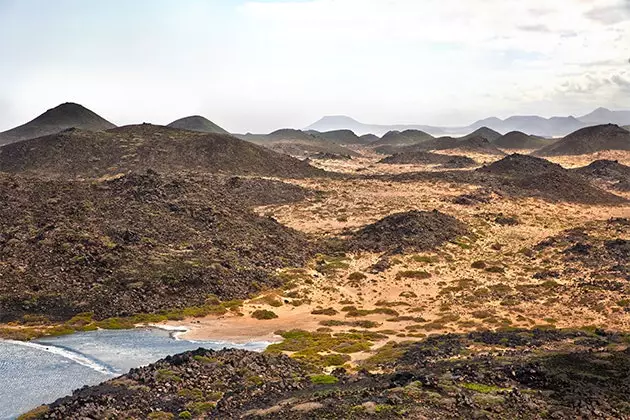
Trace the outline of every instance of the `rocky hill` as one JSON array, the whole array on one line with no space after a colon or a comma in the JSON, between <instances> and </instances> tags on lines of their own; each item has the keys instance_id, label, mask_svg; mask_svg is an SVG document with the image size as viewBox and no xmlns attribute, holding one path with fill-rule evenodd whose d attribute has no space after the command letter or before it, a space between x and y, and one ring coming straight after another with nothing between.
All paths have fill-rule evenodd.
<instances>
[{"instance_id":1,"label":"rocky hill","mask_svg":"<svg viewBox=\"0 0 630 420\"><path fill-rule=\"evenodd\" d=\"M228 134L228 132L219 126L204 117L196 115L197 116L191 116L179 119L168 124L167 127L207 133Z\"/></svg>"},{"instance_id":2,"label":"rocky hill","mask_svg":"<svg viewBox=\"0 0 630 420\"><path fill-rule=\"evenodd\" d=\"M0 133L0 146L28 139L54 134L69 128L78 128L83 130L96 131L100 131L110 129L115 127L115 125L104 119L92 111L76 103L64 103L47 111L31 121L27 123L4 132Z\"/></svg>"},{"instance_id":3,"label":"rocky hill","mask_svg":"<svg viewBox=\"0 0 630 420\"><path fill-rule=\"evenodd\" d=\"M306 133L312 134L318 137L328 140L337 144L364 144L364 140L362 139L350 130L334 130L332 131L323 132L313 131L309 131Z\"/></svg>"},{"instance_id":4,"label":"rocky hill","mask_svg":"<svg viewBox=\"0 0 630 420\"><path fill-rule=\"evenodd\" d=\"M231 180L227 182L212 176L186 173L162 176L152 170L142 174L132 174L101 181L46 180L0 173L0 322L16 321L25 315L41 315L54 320L65 320L79 313L90 312L98 319L144 313L153 313L192 306L203 307L211 295L227 300L244 298L264 287L278 287L281 283L274 273L275 269L304 262L312 249L304 236L268 218L258 216L249 210L249 205L285 202L288 197L303 198L303 192L285 184L275 184L272 189L256 182Z\"/></svg>"},{"instance_id":5,"label":"rocky hill","mask_svg":"<svg viewBox=\"0 0 630 420\"><path fill-rule=\"evenodd\" d=\"M493 144L498 147L504 149L538 149L554 142L554 140L549 140L539 137L529 135L519 131L512 131L494 140Z\"/></svg>"},{"instance_id":6,"label":"rocky hill","mask_svg":"<svg viewBox=\"0 0 630 420\"><path fill-rule=\"evenodd\" d=\"M458 140L455 146L455 149L460 150L466 152L486 154L495 155L500 155L502 156L506 154L497 148L490 140L485 137L477 136L467 137Z\"/></svg>"},{"instance_id":7,"label":"rocky hill","mask_svg":"<svg viewBox=\"0 0 630 420\"><path fill-rule=\"evenodd\" d=\"M225 134L200 133L147 124L121 127L103 132L93 132L72 129L56 134L11 144L0 148L0 171L11 172L36 172L47 176L74 177L95 177L150 169L167 172L182 170L194 170L213 173L248 174L283 177L317 176L323 172L306 163Z\"/></svg>"},{"instance_id":8,"label":"rocky hill","mask_svg":"<svg viewBox=\"0 0 630 420\"><path fill-rule=\"evenodd\" d=\"M570 134L558 141L552 144L537 150L534 154L538 156L549 156L572 155L588 154L606 150L630 150L630 132L614 124L607 124L583 128Z\"/></svg>"},{"instance_id":9,"label":"rocky hill","mask_svg":"<svg viewBox=\"0 0 630 420\"><path fill-rule=\"evenodd\" d=\"M622 164L617 161L607 160L597 160L584 167L574 169L573 171L592 180L603 182L609 185L614 189L622 191L630 191L630 167Z\"/></svg>"},{"instance_id":10,"label":"rocky hill","mask_svg":"<svg viewBox=\"0 0 630 420\"><path fill-rule=\"evenodd\" d=\"M360 136L361 142L364 144L369 144L379 140L379 137L373 134L367 134Z\"/></svg>"},{"instance_id":11,"label":"rocky hill","mask_svg":"<svg viewBox=\"0 0 630 420\"><path fill-rule=\"evenodd\" d=\"M371 143L369 145L373 147L386 146L402 146L415 144L434 139L434 137L427 133L420 130L409 129L402 131L391 131L382 136L381 138Z\"/></svg>"},{"instance_id":12,"label":"rocky hill","mask_svg":"<svg viewBox=\"0 0 630 420\"><path fill-rule=\"evenodd\" d=\"M501 134L496 131L484 126L477 129L471 133L465 136L461 137L461 141L462 140L478 137L484 138L493 143L499 138L501 137Z\"/></svg>"}]
</instances>

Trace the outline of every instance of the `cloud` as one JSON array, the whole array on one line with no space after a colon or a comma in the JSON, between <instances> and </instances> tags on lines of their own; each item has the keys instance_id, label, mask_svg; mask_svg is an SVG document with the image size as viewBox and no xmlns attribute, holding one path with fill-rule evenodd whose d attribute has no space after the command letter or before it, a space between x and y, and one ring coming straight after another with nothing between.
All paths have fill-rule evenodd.
<instances>
[{"instance_id":1,"label":"cloud","mask_svg":"<svg viewBox=\"0 0 630 420\"><path fill-rule=\"evenodd\" d=\"M619 23L630 20L630 4L626 0L622 0L615 4L599 7L595 7L586 12L585 16L593 20L607 25Z\"/></svg>"},{"instance_id":2,"label":"cloud","mask_svg":"<svg viewBox=\"0 0 630 420\"><path fill-rule=\"evenodd\" d=\"M528 32L530 32L551 33L552 31L545 25L539 24L536 24L532 25L518 25L517 28L523 31Z\"/></svg>"}]
</instances>

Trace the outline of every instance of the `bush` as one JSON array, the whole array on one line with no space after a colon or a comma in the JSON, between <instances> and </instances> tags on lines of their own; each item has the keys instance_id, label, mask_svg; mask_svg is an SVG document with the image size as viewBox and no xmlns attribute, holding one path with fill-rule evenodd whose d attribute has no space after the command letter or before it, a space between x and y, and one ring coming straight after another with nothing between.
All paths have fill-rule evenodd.
<instances>
[{"instance_id":1,"label":"bush","mask_svg":"<svg viewBox=\"0 0 630 420\"><path fill-rule=\"evenodd\" d=\"M313 384L335 384L339 381L336 377L329 375L312 375L310 379Z\"/></svg>"},{"instance_id":2,"label":"bush","mask_svg":"<svg viewBox=\"0 0 630 420\"><path fill-rule=\"evenodd\" d=\"M316 315L322 315L333 316L338 314L338 310L337 312L334 308L327 308L325 309L316 309L311 312L311 314Z\"/></svg>"},{"instance_id":3,"label":"bush","mask_svg":"<svg viewBox=\"0 0 630 420\"><path fill-rule=\"evenodd\" d=\"M257 310L252 313L251 317L260 320L268 320L278 318L278 316L272 311L266 310L262 309L264 310Z\"/></svg>"},{"instance_id":4,"label":"bush","mask_svg":"<svg viewBox=\"0 0 630 420\"><path fill-rule=\"evenodd\" d=\"M367 277L366 275L360 272L352 272L348 277L349 280L352 281L360 281L366 279Z\"/></svg>"}]
</instances>

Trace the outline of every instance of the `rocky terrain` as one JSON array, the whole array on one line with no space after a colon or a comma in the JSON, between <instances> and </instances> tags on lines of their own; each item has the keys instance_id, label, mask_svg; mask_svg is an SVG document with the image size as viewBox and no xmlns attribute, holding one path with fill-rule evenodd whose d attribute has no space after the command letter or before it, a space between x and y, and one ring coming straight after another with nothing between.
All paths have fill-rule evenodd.
<instances>
[{"instance_id":1,"label":"rocky terrain","mask_svg":"<svg viewBox=\"0 0 630 420\"><path fill-rule=\"evenodd\" d=\"M493 144L498 147L504 149L515 149L519 150L528 149L539 149L553 142L553 140L549 140L539 137L529 135L519 131L512 131L492 141Z\"/></svg>"},{"instance_id":2,"label":"rocky terrain","mask_svg":"<svg viewBox=\"0 0 630 420\"><path fill-rule=\"evenodd\" d=\"M534 155L541 156L575 155L587 154L605 150L630 150L630 133L617 125L611 124L607 124L583 128L570 134L558 141L550 145L544 147L536 151Z\"/></svg>"},{"instance_id":3,"label":"rocky terrain","mask_svg":"<svg viewBox=\"0 0 630 420\"><path fill-rule=\"evenodd\" d=\"M145 124L93 132L76 129L0 147L0 336L21 340L99 328L128 328L149 322L187 329L186 339L275 342L262 354L233 350L199 350L170 357L34 410L24 418L128 418L132 419L221 418L491 418L628 418L630 301L629 194L626 186L630 153L621 149L544 158L521 154L504 155L495 142L481 136L426 138L412 145L374 147L350 132L319 133L285 129L265 136L245 135L253 144L225 134L206 133ZM309 159L304 162L268 149L278 148ZM400 153L385 158L377 153L385 148Z\"/></svg>"},{"instance_id":4,"label":"rocky terrain","mask_svg":"<svg viewBox=\"0 0 630 420\"><path fill-rule=\"evenodd\" d=\"M98 133L83 130L71 129L52 135L11 144L0 148L0 171L13 173L26 172L48 176L67 177L86 177L95 178L148 169L160 171L196 170L215 173L248 174L283 177L317 176L323 172L306 163L288 156L278 154L266 149L224 134L200 133L147 124L121 127Z\"/></svg>"},{"instance_id":5,"label":"rocky terrain","mask_svg":"<svg viewBox=\"0 0 630 420\"><path fill-rule=\"evenodd\" d=\"M387 157L381 160L380 163L395 164L418 164L441 165L441 167L450 168L463 168L476 166L476 162L471 158L464 156L443 155L441 154L422 151L399 153Z\"/></svg>"},{"instance_id":6,"label":"rocky terrain","mask_svg":"<svg viewBox=\"0 0 630 420\"><path fill-rule=\"evenodd\" d=\"M629 418L627 395L630 390L630 354L627 349L628 336L599 330L514 330L435 336L416 342L390 343L362 363L366 367L379 367L382 373L372 374L365 369L353 374L342 367L327 375L270 351L263 355L234 350L213 351L199 350L170 357L98 386L78 390L71 396L34 410L31 419L127 418L134 419L208 418L369 419L417 418L448 419L460 418L535 419L548 417L561 419L580 418ZM296 330L292 336L310 337ZM322 333L320 339L332 339L330 334Z\"/></svg>"},{"instance_id":7,"label":"rocky terrain","mask_svg":"<svg viewBox=\"0 0 630 420\"><path fill-rule=\"evenodd\" d=\"M45 136L57 133L70 128L76 128L88 131L101 131L114 128L115 125L104 119L92 111L76 103L64 103L45 112L28 123L0 133L0 146L28 139Z\"/></svg>"},{"instance_id":8,"label":"rocky terrain","mask_svg":"<svg viewBox=\"0 0 630 420\"><path fill-rule=\"evenodd\" d=\"M584 167L574 169L575 172L588 178L595 181L602 182L606 185L615 190L626 191L630 191L630 166L623 165L617 161L607 160L597 160Z\"/></svg>"},{"instance_id":9,"label":"rocky terrain","mask_svg":"<svg viewBox=\"0 0 630 420\"><path fill-rule=\"evenodd\" d=\"M305 236L268 218L255 215L246 207L305 198L306 192L298 187L265 181L230 179L226 183L207 176L190 174L164 175L149 171L143 174L123 175L107 180L93 182L41 180L37 178L1 174L0 182L0 322L18 320L27 315L41 315L53 320L66 320L82 312L91 312L98 319L164 311L185 307L204 306L209 295L223 300L242 299L264 288L275 287L282 284L273 271L277 268L302 263L309 257L311 248ZM258 193L262 186L267 193Z\"/></svg>"},{"instance_id":10,"label":"rocky terrain","mask_svg":"<svg viewBox=\"0 0 630 420\"><path fill-rule=\"evenodd\" d=\"M229 134L227 131L204 117L198 115L194 116L191 116L179 119L167 125L167 127L186 130L208 133Z\"/></svg>"}]
</instances>

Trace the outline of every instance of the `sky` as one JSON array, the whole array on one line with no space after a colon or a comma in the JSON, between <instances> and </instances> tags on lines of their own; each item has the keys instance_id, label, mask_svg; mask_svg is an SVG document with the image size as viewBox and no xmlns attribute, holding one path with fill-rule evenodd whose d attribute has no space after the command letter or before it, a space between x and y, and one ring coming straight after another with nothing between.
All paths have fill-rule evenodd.
<instances>
[{"instance_id":1,"label":"sky","mask_svg":"<svg viewBox=\"0 0 630 420\"><path fill-rule=\"evenodd\" d=\"M630 0L221 0L0 0L0 132L20 124L63 102L78 102L118 125L143 122L166 124L186 115L201 114L232 132L269 132L281 127L303 128L325 115L347 115L366 123L387 124L465 125L489 116L532 115L582 115L600 106L616 109L630 109Z\"/></svg>"}]
</instances>

